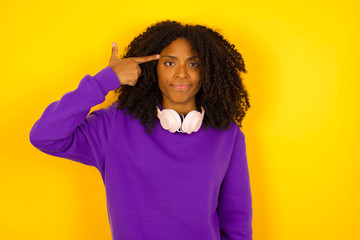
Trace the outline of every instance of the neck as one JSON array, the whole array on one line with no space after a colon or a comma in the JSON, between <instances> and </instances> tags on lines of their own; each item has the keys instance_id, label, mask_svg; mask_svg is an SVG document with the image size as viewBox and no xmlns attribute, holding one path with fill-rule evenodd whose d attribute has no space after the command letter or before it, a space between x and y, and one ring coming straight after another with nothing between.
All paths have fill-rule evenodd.
<instances>
[{"instance_id":1,"label":"neck","mask_svg":"<svg viewBox=\"0 0 360 240\"><path fill-rule=\"evenodd\" d=\"M185 104L187 105L181 104L171 104L163 103L162 106L165 109L171 109L175 110L178 114L182 114L186 115L188 113L193 110L197 110L195 103L195 102L191 104Z\"/></svg>"}]
</instances>

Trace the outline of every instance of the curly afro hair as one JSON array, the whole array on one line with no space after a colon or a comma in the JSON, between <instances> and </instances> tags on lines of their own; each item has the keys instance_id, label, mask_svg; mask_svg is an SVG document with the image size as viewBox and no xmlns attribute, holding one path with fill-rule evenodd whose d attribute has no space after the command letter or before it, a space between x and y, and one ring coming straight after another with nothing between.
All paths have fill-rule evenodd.
<instances>
[{"instance_id":1,"label":"curly afro hair","mask_svg":"<svg viewBox=\"0 0 360 240\"><path fill-rule=\"evenodd\" d=\"M244 61L241 54L236 50L234 45L229 43L221 34L207 27L200 25L183 25L179 22L167 20L154 24L149 27L129 44L125 50L124 58L129 57L141 57L160 53L166 47L175 40L180 37L185 38L191 43L192 51L196 53L200 60L200 74L202 83L201 88L196 96L196 105L199 111L203 107L206 113L204 117L203 124L206 128L210 127L221 130L229 129L230 124L236 122L239 128L246 112L250 106L248 94L243 84L240 74L242 72L246 73ZM157 69L157 60L140 64L142 74L139 78L135 86L122 85L117 91L119 95L117 100L119 109L126 109L126 114L132 114L135 119L140 119L142 125L144 125L149 133L155 125L157 117L157 106L162 103L162 94L158 86Z\"/></svg>"}]
</instances>

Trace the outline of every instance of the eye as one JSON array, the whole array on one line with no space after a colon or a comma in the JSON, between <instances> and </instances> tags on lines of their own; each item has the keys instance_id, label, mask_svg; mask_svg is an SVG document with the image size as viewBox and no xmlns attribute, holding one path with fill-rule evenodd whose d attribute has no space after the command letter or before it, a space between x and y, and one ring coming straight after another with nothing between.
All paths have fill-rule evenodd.
<instances>
[{"instance_id":1,"label":"eye","mask_svg":"<svg viewBox=\"0 0 360 240\"><path fill-rule=\"evenodd\" d=\"M169 66L173 66L174 64L174 62L168 61L169 62L165 62L165 65Z\"/></svg>"},{"instance_id":2,"label":"eye","mask_svg":"<svg viewBox=\"0 0 360 240\"><path fill-rule=\"evenodd\" d=\"M194 62L189 64L191 67L198 67L198 63L197 62Z\"/></svg>"}]
</instances>

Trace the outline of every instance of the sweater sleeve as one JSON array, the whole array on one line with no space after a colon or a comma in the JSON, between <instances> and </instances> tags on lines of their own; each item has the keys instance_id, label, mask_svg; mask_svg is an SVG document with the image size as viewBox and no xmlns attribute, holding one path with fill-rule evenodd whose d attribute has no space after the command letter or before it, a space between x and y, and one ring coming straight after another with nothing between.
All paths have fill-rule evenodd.
<instances>
[{"instance_id":1,"label":"sweater sleeve","mask_svg":"<svg viewBox=\"0 0 360 240\"><path fill-rule=\"evenodd\" d=\"M102 167L102 157L112 131L112 127L115 120L115 107L114 105L105 109L100 109L89 114L91 107L103 102L108 92L119 87L120 83L115 73L110 67L106 67L94 76L86 75L80 82L78 87L74 91L66 93L60 100L52 103L46 108L39 120L35 123L30 132L30 142L38 149L48 154L76 161L88 165L94 166L98 168Z\"/></svg>"},{"instance_id":2,"label":"sweater sleeve","mask_svg":"<svg viewBox=\"0 0 360 240\"><path fill-rule=\"evenodd\" d=\"M239 130L236 137L235 147L232 154L226 175L225 176L220 190L218 208L218 212L221 240L252 240L252 202L251 191L245 144L245 139L244 135L240 129Z\"/></svg>"}]
</instances>

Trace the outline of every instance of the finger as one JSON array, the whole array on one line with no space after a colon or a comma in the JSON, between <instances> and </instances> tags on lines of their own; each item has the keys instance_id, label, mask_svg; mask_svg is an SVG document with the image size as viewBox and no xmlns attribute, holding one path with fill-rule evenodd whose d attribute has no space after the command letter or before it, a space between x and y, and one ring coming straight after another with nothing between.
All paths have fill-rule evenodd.
<instances>
[{"instance_id":1,"label":"finger","mask_svg":"<svg viewBox=\"0 0 360 240\"><path fill-rule=\"evenodd\" d=\"M137 82L137 80L132 80L134 81L130 81L126 84L130 86L135 86Z\"/></svg>"},{"instance_id":2,"label":"finger","mask_svg":"<svg viewBox=\"0 0 360 240\"><path fill-rule=\"evenodd\" d=\"M117 59L118 57L117 58L118 54L118 48L116 43L114 42L112 42L112 52L111 59Z\"/></svg>"},{"instance_id":3,"label":"finger","mask_svg":"<svg viewBox=\"0 0 360 240\"><path fill-rule=\"evenodd\" d=\"M142 74L141 67L140 69L139 65L137 65L138 74L139 78Z\"/></svg>"},{"instance_id":4,"label":"finger","mask_svg":"<svg viewBox=\"0 0 360 240\"><path fill-rule=\"evenodd\" d=\"M138 64L147 62L157 60L161 57L160 56L159 54L153 54L155 55L140 57L134 57L132 58L137 64L138 62Z\"/></svg>"}]
</instances>

